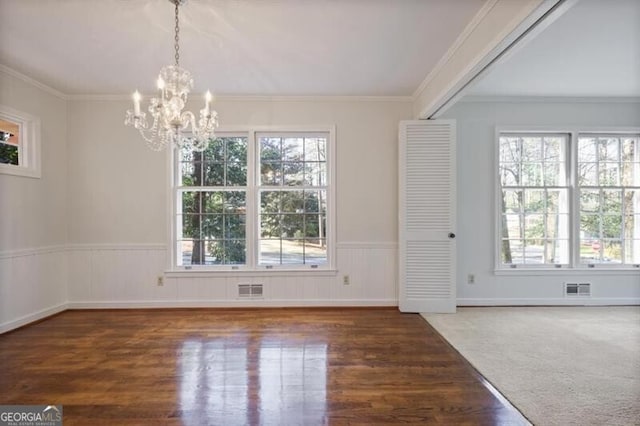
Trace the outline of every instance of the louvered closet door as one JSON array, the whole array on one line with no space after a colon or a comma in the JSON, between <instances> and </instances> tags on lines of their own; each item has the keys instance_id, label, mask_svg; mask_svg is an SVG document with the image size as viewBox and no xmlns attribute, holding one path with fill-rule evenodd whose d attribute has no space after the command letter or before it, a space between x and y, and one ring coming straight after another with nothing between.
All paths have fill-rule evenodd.
<instances>
[{"instance_id":1,"label":"louvered closet door","mask_svg":"<svg viewBox=\"0 0 640 426\"><path fill-rule=\"evenodd\" d=\"M456 247L455 240L456 189L455 178L455 120L422 120L418 121L401 121L400 126L399 181L399 303L401 312L455 312L456 305L455 274Z\"/></svg>"}]
</instances>

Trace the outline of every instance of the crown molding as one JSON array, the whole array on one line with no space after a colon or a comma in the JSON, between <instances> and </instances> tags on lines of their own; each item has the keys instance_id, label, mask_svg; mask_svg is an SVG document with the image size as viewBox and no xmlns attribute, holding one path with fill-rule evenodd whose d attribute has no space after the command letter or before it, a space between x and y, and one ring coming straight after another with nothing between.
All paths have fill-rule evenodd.
<instances>
[{"instance_id":1,"label":"crown molding","mask_svg":"<svg viewBox=\"0 0 640 426\"><path fill-rule=\"evenodd\" d=\"M20 80L44 91L60 99L64 100L68 100L69 96L62 92L36 80L11 68L3 64L0 64L0 72Z\"/></svg>"},{"instance_id":2,"label":"crown molding","mask_svg":"<svg viewBox=\"0 0 640 426\"><path fill-rule=\"evenodd\" d=\"M283 95L276 96L262 95L216 95L213 99L214 102L218 101L227 102L393 102L408 103L413 102L412 96L363 96L359 95L347 96L325 95ZM70 101L131 101L131 94L80 94L78 95L67 95L66 99ZM143 93L142 97L151 97L156 95Z\"/></svg>"},{"instance_id":3,"label":"crown molding","mask_svg":"<svg viewBox=\"0 0 640 426\"><path fill-rule=\"evenodd\" d=\"M604 96L600 97L588 96L580 97L576 96L572 97L568 96L492 96L468 95L458 100L458 102L465 103L640 103L640 97L635 96L623 97L618 97Z\"/></svg>"}]
</instances>

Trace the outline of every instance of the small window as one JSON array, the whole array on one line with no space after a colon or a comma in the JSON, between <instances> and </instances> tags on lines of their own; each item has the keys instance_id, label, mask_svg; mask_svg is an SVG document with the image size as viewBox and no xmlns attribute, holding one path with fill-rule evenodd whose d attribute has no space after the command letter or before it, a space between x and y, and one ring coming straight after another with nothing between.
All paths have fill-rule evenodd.
<instances>
[{"instance_id":1,"label":"small window","mask_svg":"<svg viewBox=\"0 0 640 426\"><path fill-rule=\"evenodd\" d=\"M0 173L32 177L40 177L40 153L39 138L40 127L38 119L27 114L5 106L0 106Z\"/></svg>"}]
</instances>

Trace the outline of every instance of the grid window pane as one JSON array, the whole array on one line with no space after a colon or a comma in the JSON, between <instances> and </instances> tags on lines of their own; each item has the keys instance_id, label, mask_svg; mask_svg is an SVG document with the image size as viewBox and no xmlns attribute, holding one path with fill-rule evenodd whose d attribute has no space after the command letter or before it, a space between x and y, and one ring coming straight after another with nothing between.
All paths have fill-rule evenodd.
<instances>
[{"instance_id":1,"label":"grid window pane","mask_svg":"<svg viewBox=\"0 0 640 426\"><path fill-rule=\"evenodd\" d=\"M322 188L327 184L326 171L326 138L296 136L277 138L269 136L259 136L262 187L280 187L280 189L264 190L260 191L260 231L261 239L259 253L259 264L304 264L326 258L325 236L326 224L326 190L313 188ZM318 244L322 249L318 252Z\"/></svg>"},{"instance_id":2,"label":"grid window pane","mask_svg":"<svg viewBox=\"0 0 640 426\"><path fill-rule=\"evenodd\" d=\"M501 202L502 216L500 230L501 240L501 263L506 264L568 264L570 249L568 242L570 231L569 215L570 205L566 170L568 146L568 135L501 135L499 146L499 178L502 188L502 198Z\"/></svg>"},{"instance_id":3,"label":"grid window pane","mask_svg":"<svg viewBox=\"0 0 640 426\"><path fill-rule=\"evenodd\" d=\"M176 201L175 228L178 265L229 265L246 264L249 258L253 266L262 264L295 265L327 263L327 164L328 134L294 133L280 134L256 134L255 143L249 146L249 136L223 136L211 141L203 152L186 149L177 149L175 159L176 175L174 184ZM258 238L248 240L247 224L257 231ZM249 155L256 158L255 170L248 170ZM248 199L247 194L257 193L258 199ZM256 216L247 216L250 211ZM248 250L254 253L247 257Z\"/></svg>"}]
</instances>

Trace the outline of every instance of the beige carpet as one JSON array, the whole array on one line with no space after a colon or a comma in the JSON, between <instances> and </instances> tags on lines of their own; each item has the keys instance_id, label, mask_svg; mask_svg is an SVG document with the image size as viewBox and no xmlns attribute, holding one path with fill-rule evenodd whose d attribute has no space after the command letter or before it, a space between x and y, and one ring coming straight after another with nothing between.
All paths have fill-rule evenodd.
<instances>
[{"instance_id":1,"label":"beige carpet","mask_svg":"<svg viewBox=\"0 0 640 426\"><path fill-rule=\"evenodd\" d=\"M640 425L640 307L493 307L489 308L459 308L457 314L423 314L429 323L435 328L477 369L531 421L536 425Z\"/></svg>"}]
</instances>

